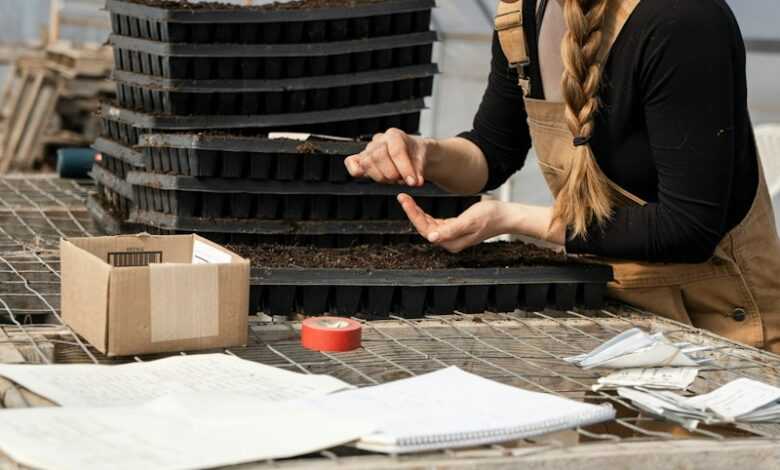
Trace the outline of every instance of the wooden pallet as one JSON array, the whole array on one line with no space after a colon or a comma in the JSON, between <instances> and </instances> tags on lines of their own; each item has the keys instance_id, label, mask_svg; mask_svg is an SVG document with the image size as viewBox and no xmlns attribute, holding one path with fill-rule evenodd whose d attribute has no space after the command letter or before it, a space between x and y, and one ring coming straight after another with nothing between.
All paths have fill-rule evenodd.
<instances>
[{"instance_id":1,"label":"wooden pallet","mask_svg":"<svg viewBox=\"0 0 780 470\"><path fill-rule=\"evenodd\" d=\"M74 105L88 114L98 109L100 97L110 97L113 93L113 85L107 80L112 64L112 56L104 49L78 49L64 42L47 48L44 54L24 55L16 60L0 94L0 175L12 171L29 171L46 158L47 145L60 140L55 137L63 134L62 119L58 119L57 109L72 109Z\"/></svg>"}]
</instances>

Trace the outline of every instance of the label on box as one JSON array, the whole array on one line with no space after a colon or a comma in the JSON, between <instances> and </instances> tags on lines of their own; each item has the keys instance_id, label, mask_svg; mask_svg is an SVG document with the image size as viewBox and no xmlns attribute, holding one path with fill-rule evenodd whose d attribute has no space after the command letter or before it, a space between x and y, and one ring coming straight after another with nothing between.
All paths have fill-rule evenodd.
<instances>
[{"instance_id":1,"label":"label on box","mask_svg":"<svg viewBox=\"0 0 780 470\"><path fill-rule=\"evenodd\" d=\"M231 255L198 240L195 240L193 246L192 264L229 264L232 259Z\"/></svg>"}]
</instances>

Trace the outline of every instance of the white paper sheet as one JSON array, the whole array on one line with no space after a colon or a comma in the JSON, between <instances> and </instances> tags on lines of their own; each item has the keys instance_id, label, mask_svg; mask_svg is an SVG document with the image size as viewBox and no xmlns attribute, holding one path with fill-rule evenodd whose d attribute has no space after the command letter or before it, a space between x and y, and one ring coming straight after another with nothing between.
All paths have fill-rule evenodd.
<instances>
[{"instance_id":1,"label":"white paper sheet","mask_svg":"<svg viewBox=\"0 0 780 470\"><path fill-rule=\"evenodd\" d=\"M306 401L315 409L330 411L337 415L358 417L368 416L378 424L378 433L362 438L357 444L359 448L380 452L401 453L452 447L470 446L500 442L549 433L608 420L614 417L615 409L569 400L555 395L533 392L492 381L452 367L424 375L376 386L339 393Z\"/></svg>"},{"instance_id":2,"label":"white paper sheet","mask_svg":"<svg viewBox=\"0 0 780 470\"><path fill-rule=\"evenodd\" d=\"M115 406L135 404L151 400L170 393L204 392L208 391L242 393L267 401L277 401L322 395L351 388L349 384L328 376L304 375L249 361L225 354L204 354L171 357L161 360L115 366L101 365L0 365L0 375L62 406Z\"/></svg>"},{"instance_id":3,"label":"white paper sheet","mask_svg":"<svg viewBox=\"0 0 780 470\"><path fill-rule=\"evenodd\" d=\"M271 404L246 395L212 393L164 397L144 405L103 408L46 408L3 411L0 421L0 450L20 464L42 469L89 470L173 470L216 467L270 459L287 458L345 444L373 431L375 427L365 421L339 417L306 407L297 406L294 401Z\"/></svg>"},{"instance_id":4,"label":"white paper sheet","mask_svg":"<svg viewBox=\"0 0 780 470\"><path fill-rule=\"evenodd\" d=\"M692 384L698 374L698 369L691 367L663 367L661 368L637 368L620 370L598 379L598 384L593 386L593 390L596 391L606 387L627 387L636 386L655 389L684 390Z\"/></svg>"},{"instance_id":5,"label":"white paper sheet","mask_svg":"<svg viewBox=\"0 0 780 470\"><path fill-rule=\"evenodd\" d=\"M780 400L780 388L745 378L739 378L707 394L689 398L684 402L690 406L702 410L711 410L724 419L730 421L734 420L753 411Z\"/></svg>"},{"instance_id":6,"label":"white paper sheet","mask_svg":"<svg viewBox=\"0 0 780 470\"><path fill-rule=\"evenodd\" d=\"M321 140L326 140L347 142L351 142L353 140L351 139L343 137L319 134L291 132L272 132L267 135L270 140L281 139L285 139L301 141L306 141L312 138L315 138Z\"/></svg>"},{"instance_id":7,"label":"white paper sheet","mask_svg":"<svg viewBox=\"0 0 780 470\"><path fill-rule=\"evenodd\" d=\"M199 240L195 240L193 244L192 264L230 264L232 260L231 255L205 243Z\"/></svg>"},{"instance_id":8,"label":"white paper sheet","mask_svg":"<svg viewBox=\"0 0 780 470\"><path fill-rule=\"evenodd\" d=\"M636 405L653 413L689 423L689 428L695 428L698 423L716 424L736 422L780 422L780 388L741 377L707 394L689 397L666 391L657 391L645 389L618 388L619 396L629 399Z\"/></svg>"}]
</instances>

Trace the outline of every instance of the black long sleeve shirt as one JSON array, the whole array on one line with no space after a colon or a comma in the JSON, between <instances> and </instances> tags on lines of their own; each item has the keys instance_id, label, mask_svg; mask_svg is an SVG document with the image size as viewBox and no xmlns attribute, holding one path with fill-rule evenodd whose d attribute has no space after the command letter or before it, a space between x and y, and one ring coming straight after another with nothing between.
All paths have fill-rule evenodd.
<instances>
[{"instance_id":1,"label":"black long sleeve shirt","mask_svg":"<svg viewBox=\"0 0 780 470\"><path fill-rule=\"evenodd\" d=\"M604 228L591 227L587 237L568 239L566 249L571 253L656 262L701 262L710 258L721 239L744 218L752 205L758 182L756 150L747 106L746 59L745 48L737 22L724 0L647 0L640 3L617 40L605 67L600 96L601 104L591 144L602 171L617 184L650 203L645 207L619 207ZM516 72L510 68L495 36L490 80L471 131L461 134L482 149L490 169L486 190L497 188L522 166L532 144Z\"/></svg>"}]
</instances>

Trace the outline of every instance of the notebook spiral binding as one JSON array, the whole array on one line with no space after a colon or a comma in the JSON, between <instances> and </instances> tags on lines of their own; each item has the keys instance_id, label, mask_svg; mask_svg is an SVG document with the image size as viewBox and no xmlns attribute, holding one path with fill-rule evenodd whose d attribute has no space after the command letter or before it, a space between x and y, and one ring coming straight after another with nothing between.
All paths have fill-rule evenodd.
<instances>
[{"instance_id":1,"label":"notebook spiral binding","mask_svg":"<svg viewBox=\"0 0 780 470\"><path fill-rule=\"evenodd\" d=\"M412 436L398 439L396 444L405 450L418 449L438 448L445 444L459 443L470 446L501 441L508 441L565 430L571 427L572 417L568 416L564 418L550 419L541 424L527 425L505 428L500 428L484 431ZM600 409L583 415L578 427L586 426L603 421L605 415L613 416L614 411L610 405L602 405Z\"/></svg>"}]
</instances>

